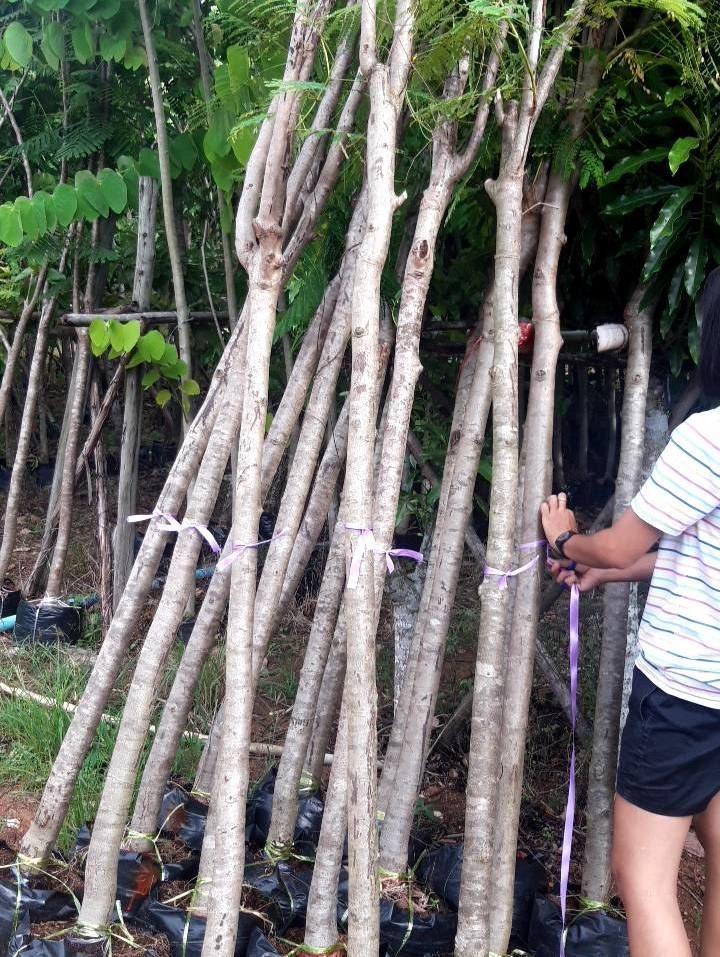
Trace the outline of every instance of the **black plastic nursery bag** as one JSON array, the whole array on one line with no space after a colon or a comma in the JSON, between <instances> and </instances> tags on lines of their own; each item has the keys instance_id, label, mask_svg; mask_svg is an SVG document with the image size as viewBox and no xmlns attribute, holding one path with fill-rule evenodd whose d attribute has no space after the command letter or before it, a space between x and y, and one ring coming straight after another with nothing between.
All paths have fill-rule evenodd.
<instances>
[{"instance_id":1,"label":"black plastic nursery bag","mask_svg":"<svg viewBox=\"0 0 720 957\"><path fill-rule=\"evenodd\" d=\"M567 957L629 957L629 949L626 922L601 910L588 910L571 919L568 926L565 952ZM558 957L562 930L562 920L559 906L546 898L536 897L529 933L528 950L536 957Z\"/></svg>"},{"instance_id":2,"label":"black plastic nursery bag","mask_svg":"<svg viewBox=\"0 0 720 957\"><path fill-rule=\"evenodd\" d=\"M81 636L81 609L60 600L42 601L31 601L21 600L17 608L14 638L17 643L55 644L57 642L68 644L75 644Z\"/></svg>"}]
</instances>

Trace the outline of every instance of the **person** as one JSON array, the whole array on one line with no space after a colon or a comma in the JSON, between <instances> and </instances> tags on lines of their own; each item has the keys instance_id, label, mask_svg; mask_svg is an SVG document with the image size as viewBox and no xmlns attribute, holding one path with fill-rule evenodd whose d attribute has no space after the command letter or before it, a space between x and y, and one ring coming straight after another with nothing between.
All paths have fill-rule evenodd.
<instances>
[{"instance_id":1,"label":"person","mask_svg":"<svg viewBox=\"0 0 720 957\"><path fill-rule=\"evenodd\" d=\"M589 535L580 534L564 494L553 496L541 506L545 535L559 560L552 566L556 579L585 591L609 582L650 580L651 584L639 632L639 650L634 673L627 722L622 736L616 786L612 863L615 881L626 908L631 957L690 957L691 952L677 899L677 881L682 852L691 825L705 850L706 886L701 938L701 957L720 957L720 407L693 415L676 428L650 475L627 510L611 528ZM699 373L703 390L712 398L720 398L720 269L715 269L706 280L701 302L702 327Z\"/></svg>"}]
</instances>

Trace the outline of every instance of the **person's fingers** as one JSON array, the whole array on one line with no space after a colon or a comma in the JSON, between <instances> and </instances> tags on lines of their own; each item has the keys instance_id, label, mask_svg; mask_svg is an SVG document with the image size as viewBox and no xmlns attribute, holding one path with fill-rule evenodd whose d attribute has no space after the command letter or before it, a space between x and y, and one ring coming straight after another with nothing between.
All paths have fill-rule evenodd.
<instances>
[{"instance_id":1,"label":"person's fingers","mask_svg":"<svg viewBox=\"0 0 720 957\"><path fill-rule=\"evenodd\" d=\"M541 508L541 515L544 517L548 515L549 515L549 503L546 501L542 503Z\"/></svg>"},{"instance_id":2,"label":"person's fingers","mask_svg":"<svg viewBox=\"0 0 720 957\"><path fill-rule=\"evenodd\" d=\"M561 511L567 509L567 494L564 492L560 492L557 497L558 507Z\"/></svg>"},{"instance_id":3,"label":"person's fingers","mask_svg":"<svg viewBox=\"0 0 720 957\"><path fill-rule=\"evenodd\" d=\"M558 508L558 495L551 495L548 500L548 506L551 512Z\"/></svg>"}]
</instances>

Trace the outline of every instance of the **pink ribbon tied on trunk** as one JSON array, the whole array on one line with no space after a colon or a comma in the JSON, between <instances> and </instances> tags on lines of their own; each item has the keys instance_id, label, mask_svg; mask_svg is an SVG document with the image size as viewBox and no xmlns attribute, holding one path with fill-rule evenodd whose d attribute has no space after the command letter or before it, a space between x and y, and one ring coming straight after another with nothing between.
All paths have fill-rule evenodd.
<instances>
[{"instance_id":1,"label":"pink ribbon tied on trunk","mask_svg":"<svg viewBox=\"0 0 720 957\"><path fill-rule=\"evenodd\" d=\"M208 528L204 524L184 518L180 523L175 515L155 509L153 513L143 515L139 514L129 516L127 520L130 523L139 523L157 518L163 518L166 524L157 526L159 530L177 533L190 529L196 530L207 543L215 555L219 555L221 551L219 544Z\"/></svg>"},{"instance_id":2,"label":"pink ribbon tied on trunk","mask_svg":"<svg viewBox=\"0 0 720 957\"><path fill-rule=\"evenodd\" d=\"M357 545L354 549L347 581L347 588L351 590L356 589L359 581L362 560L366 552L371 552L375 554L381 554L385 556L387 570L390 575L395 571L395 565L392 558L407 558L421 563L425 560L422 553L413 549L397 548L384 549L377 546L372 528L350 523L343 525L347 530L360 533Z\"/></svg>"},{"instance_id":3,"label":"pink ribbon tied on trunk","mask_svg":"<svg viewBox=\"0 0 720 957\"><path fill-rule=\"evenodd\" d=\"M264 545L269 544L276 539L285 535L285 531L280 531L268 539L259 541L252 543L233 543L231 550L228 555L218 561L217 566L218 570L224 571L231 567L243 551L247 549L256 549Z\"/></svg>"}]
</instances>

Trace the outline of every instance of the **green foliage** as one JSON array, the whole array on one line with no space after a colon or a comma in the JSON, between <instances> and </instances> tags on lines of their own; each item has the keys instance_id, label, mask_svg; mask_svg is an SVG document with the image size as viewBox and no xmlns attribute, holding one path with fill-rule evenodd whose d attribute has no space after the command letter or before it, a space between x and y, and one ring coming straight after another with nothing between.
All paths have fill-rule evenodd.
<instances>
[{"instance_id":1,"label":"green foliage","mask_svg":"<svg viewBox=\"0 0 720 957\"><path fill-rule=\"evenodd\" d=\"M158 329L153 329L143 334L140 320L135 319L124 322L113 319L94 318L88 327L92 354L98 357L105 355L112 359L128 355L127 368L134 368L141 365L145 367L142 379L143 389L149 389L161 380L171 386L177 385L179 402L184 403L188 397L200 395L200 387L195 380L186 378L187 366L178 356L177 348L166 340ZM172 389L164 387L156 393L156 402L162 408L173 396Z\"/></svg>"}]
</instances>

